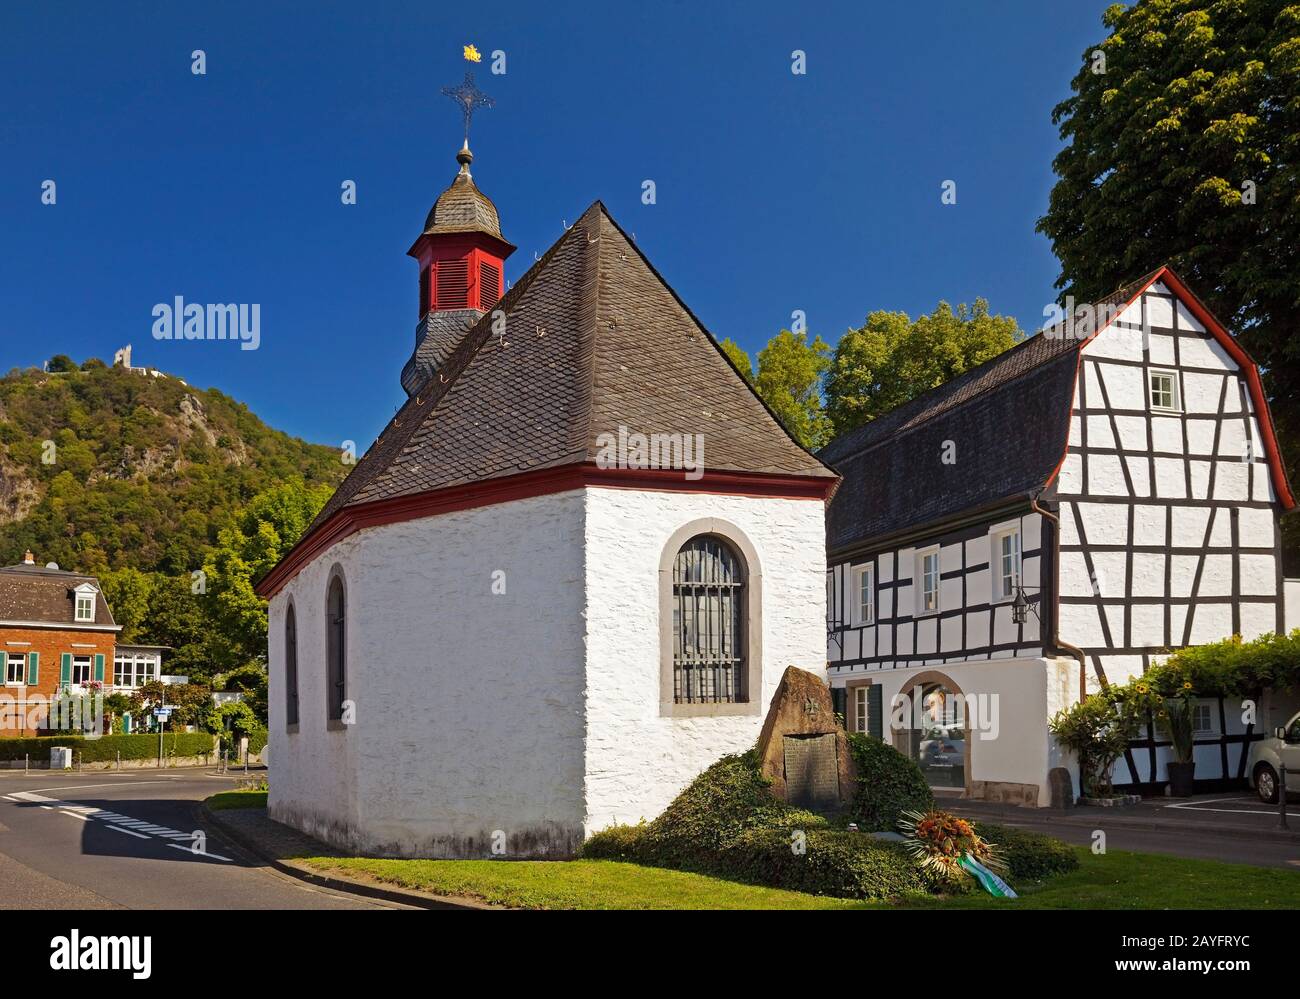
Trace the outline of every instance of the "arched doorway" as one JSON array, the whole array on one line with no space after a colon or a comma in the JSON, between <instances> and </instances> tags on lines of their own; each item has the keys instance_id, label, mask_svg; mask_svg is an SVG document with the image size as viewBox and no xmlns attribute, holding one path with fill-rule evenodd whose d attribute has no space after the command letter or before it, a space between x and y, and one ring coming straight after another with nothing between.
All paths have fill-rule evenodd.
<instances>
[{"instance_id":1,"label":"arched doorway","mask_svg":"<svg viewBox=\"0 0 1300 999\"><path fill-rule=\"evenodd\" d=\"M931 787L938 790L970 791L971 781L970 755L971 749L970 728L965 695L951 678L939 671L926 671L911 679L902 689L891 714L894 746L917 763Z\"/></svg>"}]
</instances>

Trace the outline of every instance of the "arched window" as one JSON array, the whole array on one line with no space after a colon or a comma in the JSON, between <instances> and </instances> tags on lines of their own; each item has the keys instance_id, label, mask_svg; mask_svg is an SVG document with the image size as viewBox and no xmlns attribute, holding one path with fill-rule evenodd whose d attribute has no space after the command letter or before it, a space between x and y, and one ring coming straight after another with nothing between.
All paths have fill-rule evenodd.
<instances>
[{"instance_id":1,"label":"arched window","mask_svg":"<svg viewBox=\"0 0 1300 999\"><path fill-rule=\"evenodd\" d=\"M743 558L721 537L706 534L693 537L677 551L672 571L673 657L673 703L680 704L740 703L748 701L746 658L746 567Z\"/></svg>"},{"instance_id":2,"label":"arched window","mask_svg":"<svg viewBox=\"0 0 1300 999\"><path fill-rule=\"evenodd\" d=\"M299 722L299 705L296 622L295 610L292 603L287 610L285 628L285 662L286 722L287 726L297 726Z\"/></svg>"},{"instance_id":3,"label":"arched window","mask_svg":"<svg viewBox=\"0 0 1300 999\"><path fill-rule=\"evenodd\" d=\"M327 600L327 685L326 690L328 719L334 721L342 719L346 685L346 597L342 578L336 575L330 581Z\"/></svg>"}]
</instances>

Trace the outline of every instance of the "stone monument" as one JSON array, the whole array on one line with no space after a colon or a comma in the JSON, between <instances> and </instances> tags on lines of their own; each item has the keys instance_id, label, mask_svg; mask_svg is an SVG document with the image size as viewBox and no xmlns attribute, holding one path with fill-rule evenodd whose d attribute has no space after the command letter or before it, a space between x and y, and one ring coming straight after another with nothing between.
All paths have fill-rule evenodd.
<instances>
[{"instance_id":1,"label":"stone monument","mask_svg":"<svg viewBox=\"0 0 1300 999\"><path fill-rule=\"evenodd\" d=\"M785 672L770 705L757 745L761 771L772 783L772 794L791 805L820 811L835 810L850 803L855 793L855 769L848 749L847 738L834 713L829 688L814 674L791 666Z\"/></svg>"}]
</instances>

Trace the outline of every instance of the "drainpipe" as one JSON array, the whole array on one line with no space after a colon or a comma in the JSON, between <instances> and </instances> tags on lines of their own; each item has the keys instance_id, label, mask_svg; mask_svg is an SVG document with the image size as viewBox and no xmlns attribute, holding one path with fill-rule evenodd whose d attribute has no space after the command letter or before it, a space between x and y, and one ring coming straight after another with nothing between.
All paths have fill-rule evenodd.
<instances>
[{"instance_id":1,"label":"drainpipe","mask_svg":"<svg viewBox=\"0 0 1300 999\"><path fill-rule=\"evenodd\" d=\"M1059 628L1060 524L1058 517L1038 504L1038 496L1032 496L1030 503L1030 508L1048 521L1052 526L1053 572L1058 576L1052 587L1052 606L1050 610L1050 640L1053 647L1071 654L1079 662L1079 695L1081 700L1087 696L1086 683L1087 666L1085 653L1079 648L1060 639ZM1105 675L1099 673L1099 679L1103 688L1107 685Z\"/></svg>"}]
</instances>

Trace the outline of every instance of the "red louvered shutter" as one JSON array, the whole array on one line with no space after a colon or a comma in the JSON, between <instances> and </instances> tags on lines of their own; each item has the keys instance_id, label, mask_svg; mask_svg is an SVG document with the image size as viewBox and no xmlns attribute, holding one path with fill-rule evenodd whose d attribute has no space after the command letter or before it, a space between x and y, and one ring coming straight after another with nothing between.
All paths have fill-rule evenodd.
<instances>
[{"instance_id":1,"label":"red louvered shutter","mask_svg":"<svg viewBox=\"0 0 1300 999\"><path fill-rule=\"evenodd\" d=\"M417 318L422 318L431 306L430 295L430 267L425 267L420 274L419 297L420 295L418 315Z\"/></svg>"},{"instance_id":2,"label":"red louvered shutter","mask_svg":"<svg viewBox=\"0 0 1300 999\"><path fill-rule=\"evenodd\" d=\"M436 281L437 285L436 306L437 310L463 309L468 306L468 269L467 260L444 260L438 263Z\"/></svg>"},{"instance_id":3,"label":"red louvered shutter","mask_svg":"<svg viewBox=\"0 0 1300 999\"><path fill-rule=\"evenodd\" d=\"M498 300L500 296L500 277L497 268L485 262L480 262L480 308L485 311L493 306Z\"/></svg>"}]
</instances>

